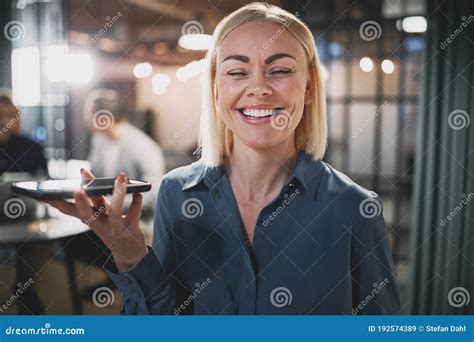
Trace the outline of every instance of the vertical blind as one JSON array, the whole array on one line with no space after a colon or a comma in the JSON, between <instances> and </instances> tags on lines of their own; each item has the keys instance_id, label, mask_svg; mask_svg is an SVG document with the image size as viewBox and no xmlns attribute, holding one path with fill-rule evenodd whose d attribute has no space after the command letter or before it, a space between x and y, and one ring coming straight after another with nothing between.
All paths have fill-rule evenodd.
<instances>
[{"instance_id":1,"label":"vertical blind","mask_svg":"<svg viewBox=\"0 0 474 342\"><path fill-rule=\"evenodd\" d=\"M410 300L412 314L474 314L474 122L474 1L427 0L428 24L423 69L422 103L417 121L417 149L415 161L415 179L414 186L412 243L410 257L412 264L412 282Z\"/></svg>"}]
</instances>

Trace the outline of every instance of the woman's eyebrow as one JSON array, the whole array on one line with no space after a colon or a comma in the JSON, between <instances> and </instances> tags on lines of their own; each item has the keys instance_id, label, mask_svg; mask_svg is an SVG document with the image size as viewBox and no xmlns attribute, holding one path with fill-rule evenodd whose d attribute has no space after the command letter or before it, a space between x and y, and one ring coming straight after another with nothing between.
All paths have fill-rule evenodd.
<instances>
[{"instance_id":1,"label":"woman's eyebrow","mask_svg":"<svg viewBox=\"0 0 474 342\"><path fill-rule=\"evenodd\" d=\"M292 56L288 54L284 53L277 53L279 54L275 54L267 58L265 61L266 64L270 64L276 60L282 58L290 58L294 60L296 59Z\"/></svg>"},{"instance_id":2,"label":"woman's eyebrow","mask_svg":"<svg viewBox=\"0 0 474 342\"><path fill-rule=\"evenodd\" d=\"M241 55L231 55L224 58L223 62L227 61L228 60L237 60L242 62L247 63L249 62L249 58L245 56Z\"/></svg>"},{"instance_id":3,"label":"woman's eyebrow","mask_svg":"<svg viewBox=\"0 0 474 342\"><path fill-rule=\"evenodd\" d=\"M292 56L288 54L284 53L277 53L267 58L265 61L266 64L270 64L276 60L282 58L290 58L294 60L296 59ZM224 62L228 60L235 60L240 61L245 63L249 63L250 60L249 57L241 55L232 55L225 57L223 61Z\"/></svg>"}]
</instances>

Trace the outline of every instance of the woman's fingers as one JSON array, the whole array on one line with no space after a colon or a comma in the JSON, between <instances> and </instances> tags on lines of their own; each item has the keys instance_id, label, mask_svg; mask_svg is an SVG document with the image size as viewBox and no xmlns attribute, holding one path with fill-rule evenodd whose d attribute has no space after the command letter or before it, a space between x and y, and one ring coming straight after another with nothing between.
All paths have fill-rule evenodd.
<instances>
[{"instance_id":1,"label":"woman's fingers","mask_svg":"<svg viewBox=\"0 0 474 342\"><path fill-rule=\"evenodd\" d=\"M89 171L85 169L81 168L80 172L81 174L81 178L82 182L80 183L85 184L95 179L95 176Z\"/></svg>"},{"instance_id":2,"label":"woman's fingers","mask_svg":"<svg viewBox=\"0 0 474 342\"><path fill-rule=\"evenodd\" d=\"M102 208L107 208L107 202L105 198L105 196L99 196L95 197L89 197L90 201L92 202L92 206L93 206L99 209ZM80 172L81 176L82 184L86 184L95 179L95 176L89 171L85 169L81 168Z\"/></svg>"},{"instance_id":3,"label":"woman's fingers","mask_svg":"<svg viewBox=\"0 0 474 342\"><path fill-rule=\"evenodd\" d=\"M83 222L89 225L91 225L93 217L97 217L92 209L89 205L87 195L83 192L75 192L74 195L75 202L75 206L77 210L78 216Z\"/></svg>"},{"instance_id":4,"label":"woman's fingers","mask_svg":"<svg viewBox=\"0 0 474 342\"><path fill-rule=\"evenodd\" d=\"M92 200L94 204L94 206L98 209L107 210L108 208L108 204L106 199L105 196L99 196L97 197L93 197Z\"/></svg>"},{"instance_id":5,"label":"woman's fingers","mask_svg":"<svg viewBox=\"0 0 474 342\"><path fill-rule=\"evenodd\" d=\"M78 217L78 213L75 204L62 200L45 200L44 202L54 207L63 213L67 215Z\"/></svg>"},{"instance_id":6,"label":"woman's fingers","mask_svg":"<svg viewBox=\"0 0 474 342\"><path fill-rule=\"evenodd\" d=\"M124 173L122 171L116 179L112 196L112 200L110 206L110 213L117 218L122 218L123 212L124 200L126 193L126 183L127 181Z\"/></svg>"},{"instance_id":7,"label":"woman's fingers","mask_svg":"<svg viewBox=\"0 0 474 342\"><path fill-rule=\"evenodd\" d=\"M138 193L134 193L131 205L129 207L127 215L127 221L130 223L135 222L140 220L142 211L142 195Z\"/></svg>"}]
</instances>

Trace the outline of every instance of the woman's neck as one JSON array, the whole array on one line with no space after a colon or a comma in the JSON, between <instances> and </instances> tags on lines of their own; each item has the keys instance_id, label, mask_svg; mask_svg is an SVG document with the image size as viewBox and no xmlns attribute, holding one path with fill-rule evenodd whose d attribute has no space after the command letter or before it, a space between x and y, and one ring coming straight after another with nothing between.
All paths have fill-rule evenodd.
<instances>
[{"instance_id":1,"label":"woman's neck","mask_svg":"<svg viewBox=\"0 0 474 342\"><path fill-rule=\"evenodd\" d=\"M296 161L298 152L294 144L286 142L282 144L266 148L258 149L252 148L236 140L233 147L232 155L227 158L224 163L226 168L229 172L229 178L234 188L236 187L240 195L249 200L254 200L263 198L273 195L276 189L279 191L286 182L293 171Z\"/></svg>"}]
</instances>

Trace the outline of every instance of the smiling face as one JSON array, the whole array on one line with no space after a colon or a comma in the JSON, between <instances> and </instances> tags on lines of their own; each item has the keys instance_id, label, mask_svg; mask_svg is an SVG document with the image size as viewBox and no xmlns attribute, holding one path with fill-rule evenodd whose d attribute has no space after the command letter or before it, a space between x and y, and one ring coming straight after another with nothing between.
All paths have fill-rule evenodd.
<instances>
[{"instance_id":1,"label":"smiling face","mask_svg":"<svg viewBox=\"0 0 474 342\"><path fill-rule=\"evenodd\" d=\"M270 22L251 22L242 25L232 31L224 40L217 50L215 85L215 94L217 109L227 127L232 131L234 138L234 145L241 142L252 148L268 148L279 145L286 144L294 145L294 136L296 128L300 122L303 114L304 105L311 102L312 83L309 75L307 58L302 47L290 33L281 25Z\"/></svg>"}]
</instances>

